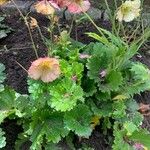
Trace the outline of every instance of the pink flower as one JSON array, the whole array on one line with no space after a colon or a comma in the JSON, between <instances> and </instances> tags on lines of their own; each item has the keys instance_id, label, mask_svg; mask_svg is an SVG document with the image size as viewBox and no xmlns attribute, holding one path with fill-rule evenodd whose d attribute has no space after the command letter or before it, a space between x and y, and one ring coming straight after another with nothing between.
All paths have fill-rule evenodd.
<instances>
[{"instance_id":1,"label":"pink flower","mask_svg":"<svg viewBox=\"0 0 150 150\"><path fill-rule=\"evenodd\" d=\"M68 7L68 11L75 14L78 13L85 12L90 8L90 4L89 0L64 0L63 5L67 6Z\"/></svg>"},{"instance_id":2,"label":"pink flower","mask_svg":"<svg viewBox=\"0 0 150 150\"><path fill-rule=\"evenodd\" d=\"M63 0L48 0L48 1L54 8L59 9L63 7L64 7L63 2Z\"/></svg>"},{"instance_id":3,"label":"pink flower","mask_svg":"<svg viewBox=\"0 0 150 150\"><path fill-rule=\"evenodd\" d=\"M90 55L86 54L80 54L79 57L81 59L87 59L91 57Z\"/></svg>"},{"instance_id":4,"label":"pink flower","mask_svg":"<svg viewBox=\"0 0 150 150\"><path fill-rule=\"evenodd\" d=\"M85 12L90 8L90 4L89 0L47 0L47 3L48 1L51 5L52 6L57 9L64 8L62 7L67 7L69 12L76 14L77 13ZM41 0L43 1L45 0Z\"/></svg>"},{"instance_id":5,"label":"pink flower","mask_svg":"<svg viewBox=\"0 0 150 150\"><path fill-rule=\"evenodd\" d=\"M148 150L146 147L139 143L136 143L132 146L136 149L134 150Z\"/></svg>"},{"instance_id":6,"label":"pink flower","mask_svg":"<svg viewBox=\"0 0 150 150\"><path fill-rule=\"evenodd\" d=\"M59 77L60 73L59 61L55 58L52 58L47 57L43 58L39 58L33 62L32 63L28 71L28 73L29 77L36 80L40 79L44 82L51 82Z\"/></svg>"}]
</instances>

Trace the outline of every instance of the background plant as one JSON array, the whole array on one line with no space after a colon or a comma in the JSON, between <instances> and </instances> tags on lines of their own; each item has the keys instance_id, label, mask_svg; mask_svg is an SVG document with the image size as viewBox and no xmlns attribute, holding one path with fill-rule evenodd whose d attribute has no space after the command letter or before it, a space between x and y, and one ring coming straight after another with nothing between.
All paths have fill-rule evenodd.
<instances>
[{"instance_id":1,"label":"background plant","mask_svg":"<svg viewBox=\"0 0 150 150\"><path fill-rule=\"evenodd\" d=\"M4 21L5 19L5 17L4 16L0 16L0 39L1 39L7 36L12 30L9 26L5 25Z\"/></svg>"}]
</instances>

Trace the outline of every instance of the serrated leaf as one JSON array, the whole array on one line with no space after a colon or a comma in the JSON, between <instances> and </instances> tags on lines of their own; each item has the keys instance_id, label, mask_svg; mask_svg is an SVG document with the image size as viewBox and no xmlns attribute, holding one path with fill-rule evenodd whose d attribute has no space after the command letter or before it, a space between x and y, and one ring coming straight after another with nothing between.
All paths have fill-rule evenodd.
<instances>
[{"instance_id":1,"label":"serrated leaf","mask_svg":"<svg viewBox=\"0 0 150 150\"><path fill-rule=\"evenodd\" d=\"M0 148L1 148L5 147L6 143L6 138L4 136L5 133L3 132L1 128L0 129Z\"/></svg>"},{"instance_id":2,"label":"serrated leaf","mask_svg":"<svg viewBox=\"0 0 150 150\"><path fill-rule=\"evenodd\" d=\"M119 88L123 83L123 78L121 72L113 71L112 71L108 74L110 75L107 75L105 80L104 83L99 84L99 89L103 92L117 91Z\"/></svg>"},{"instance_id":3,"label":"serrated leaf","mask_svg":"<svg viewBox=\"0 0 150 150\"><path fill-rule=\"evenodd\" d=\"M114 97L113 100L124 100L128 98L126 95L118 95Z\"/></svg>"},{"instance_id":4,"label":"serrated leaf","mask_svg":"<svg viewBox=\"0 0 150 150\"><path fill-rule=\"evenodd\" d=\"M119 125L119 124L115 122L114 127L113 133L114 137L115 137L114 142L112 146L113 150L134 150L124 139L125 134L126 136L126 131L123 130L118 127Z\"/></svg>"},{"instance_id":5,"label":"serrated leaf","mask_svg":"<svg viewBox=\"0 0 150 150\"><path fill-rule=\"evenodd\" d=\"M85 105L79 104L81 105L76 105L78 106L74 108L74 109L70 111L65 113L64 119L65 127L66 128L69 130L73 131L79 136L89 137L91 134L92 130L91 126L91 122L92 114L88 107Z\"/></svg>"},{"instance_id":6,"label":"serrated leaf","mask_svg":"<svg viewBox=\"0 0 150 150\"><path fill-rule=\"evenodd\" d=\"M98 101L106 101L111 100L111 96L110 92L104 92L100 91L95 94Z\"/></svg>"},{"instance_id":7,"label":"serrated leaf","mask_svg":"<svg viewBox=\"0 0 150 150\"><path fill-rule=\"evenodd\" d=\"M90 100L89 105L90 106L92 111L93 111L94 115L102 117L110 117L112 114L113 110L112 106L112 102L108 102L107 100L107 102L103 102L98 105L100 106L98 106L92 102Z\"/></svg>"},{"instance_id":8,"label":"serrated leaf","mask_svg":"<svg viewBox=\"0 0 150 150\"><path fill-rule=\"evenodd\" d=\"M14 107L14 103L16 96L15 97L16 92L13 90L7 87L6 87L4 91L0 92L0 99L1 105L0 106L0 110L6 111L12 109Z\"/></svg>"},{"instance_id":9,"label":"serrated leaf","mask_svg":"<svg viewBox=\"0 0 150 150\"><path fill-rule=\"evenodd\" d=\"M137 127L133 122L129 121L126 121L123 125L124 128L126 129L127 133L128 136L132 135L133 132L139 129Z\"/></svg>"},{"instance_id":10,"label":"serrated leaf","mask_svg":"<svg viewBox=\"0 0 150 150\"><path fill-rule=\"evenodd\" d=\"M60 63L61 71L62 75L63 75L67 78L73 79L71 78L75 77L77 82L80 82L82 75L83 69L84 71L84 66L80 63L76 62L70 63L64 60L61 60Z\"/></svg>"},{"instance_id":11,"label":"serrated leaf","mask_svg":"<svg viewBox=\"0 0 150 150\"><path fill-rule=\"evenodd\" d=\"M0 110L0 125L2 123L5 118L9 116L9 110Z\"/></svg>"},{"instance_id":12,"label":"serrated leaf","mask_svg":"<svg viewBox=\"0 0 150 150\"><path fill-rule=\"evenodd\" d=\"M91 96L95 93L96 93L97 90L94 80L92 80L88 78L85 77L82 82L82 84L81 84L84 91L86 97L90 97Z\"/></svg>"},{"instance_id":13,"label":"serrated leaf","mask_svg":"<svg viewBox=\"0 0 150 150\"><path fill-rule=\"evenodd\" d=\"M46 109L42 110L37 110L33 115L32 120L30 127L32 131L30 134L31 134L31 141L33 142L31 147L33 147L33 148L38 146L39 147L43 141L44 135L46 138L47 142L51 142L58 143L61 139L61 138L66 136L68 134L68 130L64 128L63 117L63 115L61 113L57 112L52 112L52 110L44 108Z\"/></svg>"},{"instance_id":14,"label":"serrated leaf","mask_svg":"<svg viewBox=\"0 0 150 150\"><path fill-rule=\"evenodd\" d=\"M132 74L133 73L134 74L133 77L135 80L140 80L144 82L148 80L150 80L150 70L143 65L144 64L138 63L134 63L131 68L130 70Z\"/></svg>"},{"instance_id":15,"label":"serrated leaf","mask_svg":"<svg viewBox=\"0 0 150 150\"><path fill-rule=\"evenodd\" d=\"M126 105L127 109L126 108L127 112L127 116L128 116L127 120L129 121L129 120L133 123L134 123L138 128L141 124L142 126L143 116L142 114L138 112L139 106L135 100L134 99L130 99L126 101Z\"/></svg>"},{"instance_id":16,"label":"serrated leaf","mask_svg":"<svg viewBox=\"0 0 150 150\"><path fill-rule=\"evenodd\" d=\"M65 78L66 79L63 79L59 82L51 87L50 90L51 98L48 102L49 106L50 106L58 111L64 111L62 112L68 111L74 108L79 100L79 102L82 102L84 101L83 95L83 91L82 88L73 81L73 80Z\"/></svg>"},{"instance_id":17,"label":"serrated leaf","mask_svg":"<svg viewBox=\"0 0 150 150\"><path fill-rule=\"evenodd\" d=\"M113 117L116 119L122 118L126 116L126 106L123 100L119 100L121 101L114 101L113 106L113 111L114 109L113 113Z\"/></svg>"},{"instance_id":18,"label":"serrated leaf","mask_svg":"<svg viewBox=\"0 0 150 150\"><path fill-rule=\"evenodd\" d=\"M31 112L33 109L33 107L28 95L22 95L18 94L17 98L15 100L15 105L14 103L16 111L15 114L19 117L27 117L31 116Z\"/></svg>"},{"instance_id":19,"label":"serrated leaf","mask_svg":"<svg viewBox=\"0 0 150 150\"><path fill-rule=\"evenodd\" d=\"M101 71L105 70L108 66L108 59L105 52L103 55L103 52L102 54L94 55L88 60L87 67L89 71L88 70L88 75L90 79L94 79L96 83L97 82L100 82L102 80L100 74Z\"/></svg>"}]
</instances>

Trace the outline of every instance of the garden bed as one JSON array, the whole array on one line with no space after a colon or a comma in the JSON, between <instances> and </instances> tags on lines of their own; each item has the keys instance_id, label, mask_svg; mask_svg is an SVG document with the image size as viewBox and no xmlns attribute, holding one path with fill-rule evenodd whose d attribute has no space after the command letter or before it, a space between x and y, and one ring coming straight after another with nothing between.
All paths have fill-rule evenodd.
<instances>
[{"instance_id":1,"label":"garden bed","mask_svg":"<svg viewBox=\"0 0 150 150\"><path fill-rule=\"evenodd\" d=\"M10 86L18 92L22 94L28 94L27 85L27 73L17 64L20 63L24 68L28 69L32 61L36 59L35 54L32 48L32 44L30 40L28 31L23 21L18 12L15 13L7 16L6 19L6 24L13 29L12 33L7 37L0 42L0 63L3 63L6 67L6 73L7 77L5 81L5 84ZM88 139L81 139L83 140L75 139L76 147L80 147L81 143L84 143L94 148L94 150L110 150L109 135L106 136L102 134L99 126L98 126L88 141ZM16 124L16 120L6 120L2 126L6 134L7 139L7 144L4 150L13 150L14 148L15 141L17 137L18 133L22 132L22 128ZM97 31L88 21L79 25L76 30L78 34L78 40L84 43L89 43L92 39L87 38L87 36L83 33L90 31ZM46 56L47 49L43 44L38 32L35 28L32 32L35 44L39 47L38 53L40 57ZM150 68L150 55L148 55L149 45L146 49L144 48L140 50L138 55L135 58L135 60L138 60L145 64ZM32 14L31 16L37 19L40 27L42 25L42 33L48 36L45 28L43 28L48 26L49 22L44 16L38 14ZM140 95L135 96L138 103L150 104L150 92L145 92ZM150 132L150 116L146 116L142 126L147 128ZM109 22L101 20L97 20L97 25L102 26L108 29L110 28ZM70 22L62 19L61 24L65 29ZM65 150L70 149L66 145L61 143ZM21 150L26 150L28 149L25 145ZM74 31L71 37L75 38ZM111 130L110 135L112 136Z\"/></svg>"}]
</instances>

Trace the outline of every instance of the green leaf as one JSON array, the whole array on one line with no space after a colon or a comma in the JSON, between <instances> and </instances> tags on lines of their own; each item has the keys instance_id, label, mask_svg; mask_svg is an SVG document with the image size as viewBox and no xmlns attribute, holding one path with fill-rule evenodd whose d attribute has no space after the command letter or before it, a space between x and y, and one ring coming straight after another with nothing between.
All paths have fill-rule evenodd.
<instances>
[{"instance_id":1,"label":"green leaf","mask_svg":"<svg viewBox=\"0 0 150 150\"><path fill-rule=\"evenodd\" d=\"M97 82L100 82L102 80L100 76L101 71L105 70L108 66L108 59L106 53L102 53L100 54L94 55L89 59L88 60L87 67L89 71L88 70L88 75L90 79L94 79L96 83Z\"/></svg>"},{"instance_id":2,"label":"green leaf","mask_svg":"<svg viewBox=\"0 0 150 150\"><path fill-rule=\"evenodd\" d=\"M90 97L91 96L95 93L96 93L97 90L94 80L89 79L88 77L84 77L82 83L82 87L84 91L86 97Z\"/></svg>"},{"instance_id":3,"label":"green leaf","mask_svg":"<svg viewBox=\"0 0 150 150\"><path fill-rule=\"evenodd\" d=\"M29 137L28 137L22 133L21 132L18 136L17 140L15 142L15 150L21 150L26 142L28 142L30 145L29 141Z\"/></svg>"},{"instance_id":4,"label":"green leaf","mask_svg":"<svg viewBox=\"0 0 150 150\"><path fill-rule=\"evenodd\" d=\"M101 36L99 36L99 35L95 33L90 32L85 34L89 35L88 36L93 38L104 44L109 45L110 44L107 39L108 38L105 38Z\"/></svg>"},{"instance_id":5,"label":"green leaf","mask_svg":"<svg viewBox=\"0 0 150 150\"><path fill-rule=\"evenodd\" d=\"M61 150L63 149L58 146L58 145L51 142L50 142L45 146L45 150Z\"/></svg>"},{"instance_id":6,"label":"green leaf","mask_svg":"<svg viewBox=\"0 0 150 150\"><path fill-rule=\"evenodd\" d=\"M1 102L0 109L1 111L5 111L10 110L14 107L14 103L16 96L15 94L17 93L13 90L7 87L6 87L4 91L0 92L0 104Z\"/></svg>"},{"instance_id":7,"label":"green leaf","mask_svg":"<svg viewBox=\"0 0 150 150\"><path fill-rule=\"evenodd\" d=\"M80 63L76 62L70 63L64 60L61 60L60 64L62 76L63 75L66 77L71 79L75 77L77 82L79 82L79 84L82 77L82 73L84 69L84 66Z\"/></svg>"},{"instance_id":8,"label":"green leaf","mask_svg":"<svg viewBox=\"0 0 150 150\"><path fill-rule=\"evenodd\" d=\"M34 148L38 146L38 147L42 144L44 136L45 137L46 137L47 142L51 142L58 143L61 139L61 138L66 136L68 134L68 130L64 128L63 117L63 115L61 113L57 112L52 112L52 110L46 108L42 110L38 110L33 114L32 121L30 127L32 132L30 133L31 135L31 141L33 142L31 147L34 149Z\"/></svg>"},{"instance_id":9,"label":"green leaf","mask_svg":"<svg viewBox=\"0 0 150 150\"><path fill-rule=\"evenodd\" d=\"M108 38L112 43L121 48L123 46L127 46L127 45L121 38L116 36L112 33L107 30L103 29L104 28L99 28L102 32L108 36ZM106 42L106 44L107 44L107 43Z\"/></svg>"},{"instance_id":10,"label":"green leaf","mask_svg":"<svg viewBox=\"0 0 150 150\"><path fill-rule=\"evenodd\" d=\"M99 84L99 88L102 92L117 91L119 88L123 83L123 78L121 72L113 71L111 71L106 77L105 81L104 82L104 83Z\"/></svg>"},{"instance_id":11,"label":"green leaf","mask_svg":"<svg viewBox=\"0 0 150 150\"><path fill-rule=\"evenodd\" d=\"M7 34L5 30L1 30L0 33L0 39L1 39L7 36Z\"/></svg>"},{"instance_id":12,"label":"green leaf","mask_svg":"<svg viewBox=\"0 0 150 150\"><path fill-rule=\"evenodd\" d=\"M91 123L92 115L92 114L88 107L85 105L79 104L81 105L76 105L78 106L74 108L74 109L70 111L65 113L64 119L65 127L69 130L73 131L79 136L89 137L91 135L92 129L90 124Z\"/></svg>"},{"instance_id":13,"label":"green leaf","mask_svg":"<svg viewBox=\"0 0 150 150\"><path fill-rule=\"evenodd\" d=\"M146 90L150 90L150 72L148 68L146 68L143 64L139 63L133 63L130 70L131 74L131 75L128 80L126 85L124 86L122 90L122 94L124 94L128 96L133 96L135 94L140 94L140 92L144 92Z\"/></svg>"},{"instance_id":14,"label":"green leaf","mask_svg":"<svg viewBox=\"0 0 150 150\"><path fill-rule=\"evenodd\" d=\"M126 130L127 130L127 134L128 136L132 135L133 132L139 129L137 127L133 122L129 121L126 121L123 125Z\"/></svg>"},{"instance_id":15,"label":"green leaf","mask_svg":"<svg viewBox=\"0 0 150 150\"><path fill-rule=\"evenodd\" d=\"M100 103L98 106L89 100L89 105L91 108L94 114L94 115L102 117L110 117L112 114L113 110L112 106L112 102L108 102L110 101Z\"/></svg>"},{"instance_id":16,"label":"green leaf","mask_svg":"<svg viewBox=\"0 0 150 150\"><path fill-rule=\"evenodd\" d=\"M126 106L124 102L124 100L119 100L121 101L114 101L113 106L113 111L114 109L113 113L113 117L116 119L122 118L126 116Z\"/></svg>"},{"instance_id":17,"label":"green leaf","mask_svg":"<svg viewBox=\"0 0 150 150\"><path fill-rule=\"evenodd\" d=\"M51 98L48 102L49 106L51 106L51 107L56 109L58 111L68 111L74 108L76 105L78 101L83 102L84 100L83 96L83 92L82 88L73 81L73 80L65 78L66 79L63 79L59 82L58 83L53 85L50 89Z\"/></svg>"},{"instance_id":18,"label":"green leaf","mask_svg":"<svg viewBox=\"0 0 150 150\"><path fill-rule=\"evenodd\" d=\"M131 70L130 68L131 73L133 73L133 78L136 80L140 80L144 82L145 81L150 80L150 70L147 68L141 63L134 63L132 66Z\"/></svg>"},{"instance_id":19,"label":"green leaf","mask_svg":"<svg viewBox=\"0 0 150 150\"><path fill-rule=\"evenodd\" d=\"M6 143L6 138L4 136L5 133L3 132L1 128L0 129L0 148L1 148L5 147Z\"/></svg>"},{"instance_id":20,"label":"green leaf","mask_svg":"<svg viewBox=\"0 0 150 150\"><path fill-rule=\"evenodd\" d=\"M46 85L49 85L41 81L37 80L28 79L27 83L28 81L28 86L29 86L28 90L33 100L35 100L35 101L42 96L43 98L44 92L45 94L48 90L48 86Z\"/></svg>"},{"instance_id":21,"label":"green leaf","mask_svg":"<svg viewBox=\"0 0 150 150\"><path fill-rule=\"evenodd\" d=\"M6 77L5 76L4 69L5 71L5 67L1 62L0 64L0 92L4 90L4 87L2 83L3 83Z\"/></svg>"},{"instance_id":22,"label":"green leaf","mask_svg":"<svg viewBox=\"0 0 150 150\"><path fill-rule=\"evenodd\" d=\"M16 110L15 114L19 117L30 117L31 115L31 111L33 111L33 107L28 95L22 95L18 94L17 98L15 100L15 104L14 105Z\"/></svg>"},{"instance_id":23,"label":"green leaf","mask_svg":"<svg viewBox=\"0 0 150 150\"><path fill-rule=\"evenodd\" d=\"M126 105L127 109L126 108L127 112L127 116L128 116L127 120L133 121L131 122L134 123L138 128L142 123L143 119L143 115L142 114L138 112L139 106L135 100L133 99L128 100L126 101Z\"/></svg>"},{"instance_id":24,"label":"green leaf","mask_svg":"<svg viewBox=\"0 0 150 150\"><path fill-rule=\"evenodd\" d=\"M113 133L115 140L114 138L114 142L112 146L113 150L135 150L124 140L125 134L126 136L126 131L125 131L122 129L120 129L118 122L115 122L114 127Z\"/></svg>"},{"instance_id":25,"label":"green leaf","mask_svg":"<svg viewBox=\"0 0 150 150\"><path fill-rule=\"evenodd\" d=\"M146 149L150 149L150 133L147 131L143 129L142 129L138 131L137 130L133 132L131 136L129 136L129 139L134 141L135 142L141 143L142 144L146 147L148 148Z\"/></svg>"}]
</instances>

